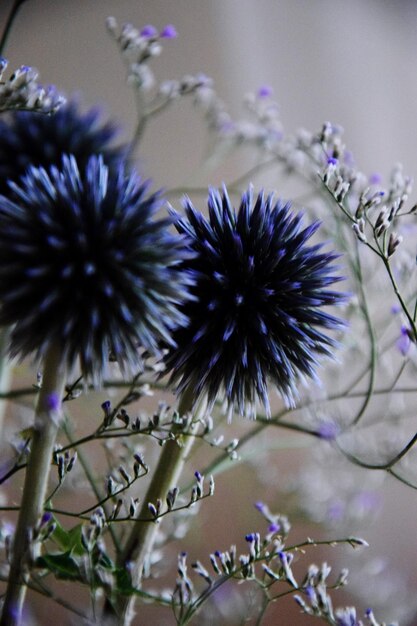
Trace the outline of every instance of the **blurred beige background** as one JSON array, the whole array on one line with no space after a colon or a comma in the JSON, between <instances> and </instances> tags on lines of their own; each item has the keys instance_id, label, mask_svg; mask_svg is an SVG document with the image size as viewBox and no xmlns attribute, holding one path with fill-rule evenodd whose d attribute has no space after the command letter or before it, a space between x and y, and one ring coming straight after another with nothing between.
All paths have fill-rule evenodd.
<instances>
[{"instance_id":1,"label":"blurred beige background","mask_svg":"<svg viewBox=\"0 0 417 626\"><path fill-rule=\"evenodd\" d=\"M285 130L290 133L302 126L315 132L326 119L345 127L346 143L354 153L359 167L367 173L378 171L387 176L393 163L403 162L406 173L417 176L417 2L400 0L137 0L28 0L23 6L5 54L12 68L23 63L39 68L41 82L55 84L66 93L81 92L86 104L100 103L109 114L123 122L127 138L136 118L133 97L125 83L125 72L117 48L105 30L105 18L113 14L120 23L128 21L138 26L154 24L158 29L172 22L179 32L178 40L165 43L164 54L152 64L159 78L179 78L185 74L203 72L214 79L218 93L237 117L245 93L265 84L272 86L280 108ZM158 118L145 135L139 155L140 167L159 186L168 187L193 182L191 176L202 156L204 135L198 113L187 103ZM263 499L273 501L275 489L264 481L257 482L251 468L238 468L225 475L219 486L219 501L207 503L196 531L190 540L192 550L196 550L203 535L209 546L206 551L228 546L238 536L253 529L258 519L252 511L252 500ZM417 589L416 561L417 549L417 494L391 480L386 487L382 514L372 527L360 532L372 545L369 554L385 554L407 579L411 598ZM298 610L289 602L285 609L268 615L264 626L308 624L313 620L298 616ZM302 451L282 454L282 472L299 464L304 456ZM205 182L217 184L239 171L239 165L235 163ZM173 624L173 619L157 618L149 608L139 624ZM11 1L0 0L0 24L4 23ZM266 176L262 185L273 188L276 181ZM364 602L347 597L348 601L365 610ZM237 482L247 485L241 492L231 491ZM411 617L403 624L416 625L417 619ZM303 528L296 533L301 537L311 530Z\"/></svg>"}]
</instances>

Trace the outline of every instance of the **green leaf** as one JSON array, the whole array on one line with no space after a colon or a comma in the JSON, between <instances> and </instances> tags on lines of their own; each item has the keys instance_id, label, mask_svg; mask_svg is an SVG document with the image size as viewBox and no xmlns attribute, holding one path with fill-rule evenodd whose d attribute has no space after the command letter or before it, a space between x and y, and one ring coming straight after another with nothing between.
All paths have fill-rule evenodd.
<instances>
[{"instance_id":1,"label":"green leaf","mask_svg":"<svg viewBox=\"0 0 417 626\"><path fill-rule=\"evenodd\" d=\"M57 578L69 580L82 580L78 563L73 557L69 551L59 554L50 554L48 553L40 557L36 561L36 565L42 569L46 569L53 573Z\"/></svg>"},{"instance_id":2,"label":"green leaf","mask_svg":"<svg viewBox=\"0 0 417 626\"><path fill-rule=\"evenodd\" d=\"M125 568L115 568L114 572L116 580L117 592L123 595L131 596L136 591L132 585L132 581L131 576Z\"/></svg>"},{"instance_id":3,"label":"green leaf","mask_svg":"<svg viewBox=\"0 0 417 626\"><path fill-rule=\"evenodd\" d=\"M56 524L55 530L51 537L59 547L65 551L71 552L75 555L80 556L86 553L81 541L81 536L82 524L78 524L68 531L64 529L55 516L54 520Z\"/></svg>"}]
</instances>

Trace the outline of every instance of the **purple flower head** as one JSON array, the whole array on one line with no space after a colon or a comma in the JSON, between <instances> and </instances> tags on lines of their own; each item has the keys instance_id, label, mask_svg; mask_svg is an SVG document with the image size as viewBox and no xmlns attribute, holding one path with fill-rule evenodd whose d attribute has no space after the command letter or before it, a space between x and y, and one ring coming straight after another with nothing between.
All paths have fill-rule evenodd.
<instances>
[{"instance_id":1,"label":"purple flower head","mask_svg":"<svg viewBox=\"0 0 417 626\"><path fill-rule=\"evenodd\" d=\"M337 165L339 162L337 158L333 157L328 157L327 161L328 165Z\"/></svg>"},{"instance_id":2,"label":"purple flower head","mask_svg":"<svg viewBox=\"0 0 417 626\"><path fill-rule=\"evenodd\" d=\"M287 564L288 562L288 560L286 552L282 551L278 551L278 553L277 554L281 561L283 565Z\"/></svg>"},{"instance_id":3,"label":"purple flower head","mask_svg":"<svg viewBox=\"0 0 417 626\"><path fill-rule=\"evenodd\" d=\"M53 516L51 512L44 512L41 519L41 526L44 526L48 524L53 518Z\"/></svg>"},{"instance_id":4,"label":"purple flower head","mask_svg":"<svg viewBox=\"0 0 417 626\"><path fill-rule=\"evenodd\" d=\"M59 396L56 392L52 392L54 393L49 394L46 399L46 405L47 410L52 412L57 411L60 409L61 404L61 400Z\"/></svg>"},{"instance_id":5,"label":"purple flower head","mask_svg":"<svg viewBox=\"0 0 417 626\"><path fill-rule=\"evenodd\" d=\"M314 588L310 585L308 585L305 590L306 595L310 601L314 601L316 598L316 593Z\"/></svg>"},{"instance_id":6,"label":"purple flower head","mask_svg":"<svg viewBox=\"0 0 417 626\"><path fill-rule=\"evenodd\" d=\"M264 85L259 88L257 92L257 96L262 99L271 97L273 93L273 88L267 85Z\"/></svg>"},{"instance_id":7,"label":"purple flower head","mask_svg":"<svg viewBox=\"0 0 417 626\"><path fill-rule=\"evenodd\" d=\"M359 626L359 623L356 618L356 611L355 607L347 607L345 608L336 610L335 615L336 613L336 626Z\"/></svg>"},{"instance_id":8,"label":"purple flower head","mask_svg":"<svg viewBox=\"0 0 417 626\"><path fill-rule=\"evenodd\" d=\"M264 513L266 509L266 505L263 502L259 501L255 503L255 507L259 512Z\"/></svg>"},{"instance_id":9,"label":"purple flower head","mask_svg":"<svg viewBox=\"0 0 417 626\"><path fill-rule=\"evenodd\" d=\"M99 384L110 356L127 372L140 367L139 349L143 348L153 354L160 354L160 346L172 344L172 329L186 320L177 307L187 296L188 278L176 268L189 254L182 237L170 233L172 218L154 219L162 204L159 193L148 193L149 184L143 181L133 172L127 174L122 163L115 173L105 165L102 157L91 156L82 174L74 156L66 156L59 168L30 168L19 184L12 183L13 199L0 196L0 325L11 326L9 351L12 356L23 357L33 354L41 360L52 344L61 346L63 359L70 369L79 361L83 377Z\"/></svg>"},{"instance_id":10,"label":"purple flower head","mask_svg":"<svg viewBox=\"0 0 417 626\"><path fill-rule=\"evenodd\" d=\"M378 185L382 183L382 177L380 173L376 172L375 172L369 176L369 184L372 185Z\"/></svg>"},{"instance_id":11,"label":"purple flower head","mask_svg":"<svg viewBox=\"0 0 417 626\"><path fill-rule=\"evenodd\" d=\"M327 422L323 422L320 426L318 430L318 434L320 438L328 441L334 441L340 432L340 428L339 425L333 422L329 421Z\"/></svg>"},{"instance_id":12,"label":"purple flower head","mask_svg":"<svg viewBox=\"0 0 417 626\"><path fill-rule=\"evenodd\" d=\"M111 410L111 404L110 400L105 400L101 405L101 406L103 410L106 414Z\"/></svg>"},{"instance_id":13,"label":"purple flower head","mask_svg":"<svg viewBox=\"0 0 417 626\"><path fill-rule=\"evenodd\" d=\"M140 36L147 38L154 38L158 36L158 32L156 28L152 25L145 25L140 32Z\"/></svg>"},{"instance_id":14,"label":"purple flower head","mask_svg":"<svg viewBox=\"0 0 417 626\"><path fill-rule=\"evenodd\" d=\"M400 336L396 342L396 349L400 352L402 356L406 356L408 354L411 344L411 340L409 334L409 329L405 326L401 326L401 332Z\"/></svg>"},{"instance_id":15,"label":"purple flower head","mask_svg":"<svg viewBox=\"0 0 417 626\"><path fill-rule=\"evenodd\" d=\"M171 24L167 24L162 30L159 34L161 38L171 39L175 38L179 35L178 34L175 27Z\"/></svg>"},{"instance_id":16,"label":"purple flower head","mask_svg":"<svg viewBox=\"0 0 417 626\"><path fill-rule=\"evenodd\" d=\"M271 523L268 528L268 532L271 533L278 533L281 528L282 527L278 524L276 523Z\"/></svg>"},{"instance_id":17,"label":"purple flower head","mask_svg":"<svg viewBox=\"0 0 417 626\"><path fill-rule=\"evenodd\" d=\"M295 405L298 378L315 378L320 355L333 356L336 341L327 334L345 326L339 319L321 309L328 305L337 305L346 300L345 294L329 289L330 284L340 281L341 277L334 273L337 254L323 251L321 244L309 245L309 240L319 228L318 222L303 227L302 214L293 212L289 205L261 193L255 197L251 188L242 197L239 210L233 208L226 191L210 190L208 202L208 219L196 209L188 198L184 203L186 216L177 220L176 227L179 233L188 236L193 257L180 267L194 279L191 299L184 305L183 312L189 320L189 324L174 334L176 347L169 349L165 364L178 393L191 388L196 400L205 393L211 406L219 395L224 397L230 413L233 407L240 415L255 416L256 402L262 403L269 415L268 383L272 384L290 407Z\"/></svg>"},{"instance_id":18,"label":"purple flower head","mask_svg":"<svg viewBox=\"0 0 417 626\"><path fill-rule=\"evenodd\" d=\"M37 112L15 112L6 119L0 119L0 194L9 196L13 193L8 184L8 180L17 181L26 173L29 167L43 167L47 169L52 166L61 167L63 155L71 154L75 157L79 171L83 174L86 170L87 163L92 155L101 155L106 166L115 173L121 161L125 159L126 151L124 147L114 147L114 140L119 130L113 123L102 123L99 108L92 108L82 114L75 100L63 106L54 115L41 115Z\"/></svg>"}]
</instances>

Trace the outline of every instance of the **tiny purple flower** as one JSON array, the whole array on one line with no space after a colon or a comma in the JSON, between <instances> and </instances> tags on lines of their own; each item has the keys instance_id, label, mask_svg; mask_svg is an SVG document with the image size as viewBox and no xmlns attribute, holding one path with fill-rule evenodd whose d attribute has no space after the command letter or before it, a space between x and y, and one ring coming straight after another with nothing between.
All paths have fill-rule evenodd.
<instances>
[{"instance_id":1,"label":"tiny purple flower","mask_svg":"<svg viewBox=\"0 0 417 626\"><path fill-rule=\"evenodd\" d=\"M271 533L275 533L279 531L281 527L280 526L279 524L275 523L271 523L268 528L268 532Z\"/></svg>"},{"instance_id":2,"label":"tiny purple flower","mask_svg":"<svg viewBox=\"0 0 417 626\"><path fill-rule=\"evenodd\" d=\"M398 304L393 304L391 308L391 313L395 315L401 311L401 306Z\"/></svg>"},{"instance_id":3,"label":"tiny purple flower","mask_svg":"<svg viewBox=\"0 0 417 626\"><path fill-rule=\"evenodd\" d=\"M152 25L147 25L142 28L142 29L140 33L141 36L147 38L152 38L157 36L158 32L156 28Z\"/></svg>"},{"instance_id":4,"label":"tiny purple flower","mask_svg":"<svg viewBox=\"0 0 417 626\"><path fill-rule=\"evenodd\" d=\"M312 601L316 598L316 594L314 588L310 585L306 587L305 592L310 601Z\"/></svg>"},{"instance_id":5,"label":"tiny purple flower","mask_svg":"<svg viewBox=\"0 0 417 626\"><path fill-rule=\"evenodd\" d=\"M277 553L283 565L286 565L288 561L287 556L287 555L284 551L280 551Z\"/></svg>"},{"instance_id":6,"label":"tiny purple flower","mask_svg":"<svg viewBox=\"0 0 417 626\"><path fill-rule=\"evenodd\" d=\"M327 422L323 422L320 426L317 432L320 438L327 441L334 441L340 432L340 427L334 422L329 421Z\"/></svg>"},{"instance_id":7,"label":"tiny purple flower","mask_svg":"<svg viewBox=\"0 0 417 626\"><path fill-rule=\"evenodd\" d=\"M264 513L266 506L263 502L259 501L255 503L255 507L259 512Z\"/></svg>"},{"instance_id":8,"label":"tiny purple flower","mask_svg":"<svg viewBox=\"0 0 417 626\"><path fill-rule=\"evenodd\" d=\"M330 157L327 159L327 163L330 165L337 165L338 163L338 159L334 157Z\"/></svg>"},{"instance_id":9,"label":"tiny purple flower","mask_svg":"<svg viewBox=\"0 0 417 626\"><path fill-rule=\"evenodd\" d=\"M111 407L111 403L110 400L105 400L101 405L101 406L103 410L106 414L110 411Z\"/></svg>"},{"instance_id":10,"label":"tiny purple flower","mask_svg":"<svg viewBox=\"0 0 417 626\"><path fill-rule=\"evenodd\" d=\"M259 88L257 92L257 96L262 99L265 98L271 97L273 93L273 88L267 85L264 85Z\"/></svg>"},{"instance_id":11,"label":"tiny purple flower","mask_svg":"<svg viewBox=\"0 0 417 626\"><path fill-rule=\"evenodd\" d=\"M406 356L410 348L411 342L408 329L406 326L402 326L401 329L401 334L399 338L397 339L396 343L396 347L401 354L402 356Z\"/></svg>"},{"instance_id":12,"label":"tiny purple flower","mask_svg":"<svg viewBox=\"0 0 417 626\"><path fill-rule=\"evenodd\" d=\"M41 526L45 526L46 525L50 522L53 517L52 513L47 511L48 512L44 512L41 519Z\"/></svg>"},{"instance_id":13,"label":"tiny purple flower","mask_svg":"<svg viewBox=\"0 0 417 626\"><path fill-rule=\"evenodd\" d=\"M160 37L162 38L171 39L176 38L178 35L176 28L171 24L169 24L164 27L160 33Z\"/></svg>"},{"instance_id":14,"label":"tiny purple flower","mask_svg":"<svg viewBox=\"0 0 417 626\"><path fill-rule=\"evenodd\" d=\"M46 401L46 407L48 411L58 411L60 408L61 403L59 395L55 392L53 392L47 396Z\"/></svg>"},{"instance_id":15,"label":"tiny purple flower","mask_svg":"<svg viewBox=\"0 0 417 626\"><path fill-rule=\"evenodd\" d=\"M380 173L374 172L369 177L369 184L373 185L377 185L382 183L382 177Z\"/></svg>"}]
</instances>

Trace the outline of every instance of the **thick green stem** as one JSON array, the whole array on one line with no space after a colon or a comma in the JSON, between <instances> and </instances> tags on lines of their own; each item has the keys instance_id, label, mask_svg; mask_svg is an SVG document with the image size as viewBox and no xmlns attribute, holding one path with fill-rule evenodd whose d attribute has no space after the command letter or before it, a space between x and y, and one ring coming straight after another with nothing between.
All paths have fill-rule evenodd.
<instances>
[{"instance_id":1,"label":"thick green stem","mask_svg":"<svg viewBox=\"0 0 417 626\"><path fill-rule=\"evenodd\" d=\"M59 425L59 421L66 374L65 368L62 362L62 351L56 346L52 346L46 355L44 367L43 382L37 401L30 455L26 472L21 506L14 539L11 566L0 626L16 626L21 623L22 609L26 591L25 576L30 555L29 548L30 537L31 533L36 526L43 511L53 450Z\"/></svg>"},{"instance_id":2,"label":"thick green stem","mask_svg":"<svg viewBox=\"0 0 417 626\"><path fill-rule=\"evenodd\" d=\"M137 521L134 525L122 551L119 555L117 563L119 567L125 567L129 564L133 564L131 571L133 585L140 586L144 564L154 545L159 526L155 521L149 510L148 503L156 504L157 500L164 502L169 490L177 485L185 463L194 441L194 437L190 435L185 438L184 446L180 447L176 439L166 441L163 447L160 458L142 505L138 519L150 521ZM133 615L134 597L119 596L115 598L112 605L107 601L104 610L104 624L130 625ZM186 393L181 398L178 409L179 415L184 415L191 410L192 397ZM174 427L172 433L177 434L178 430Z\"/></svg>"}]
</instances>

